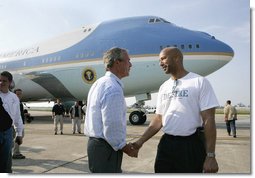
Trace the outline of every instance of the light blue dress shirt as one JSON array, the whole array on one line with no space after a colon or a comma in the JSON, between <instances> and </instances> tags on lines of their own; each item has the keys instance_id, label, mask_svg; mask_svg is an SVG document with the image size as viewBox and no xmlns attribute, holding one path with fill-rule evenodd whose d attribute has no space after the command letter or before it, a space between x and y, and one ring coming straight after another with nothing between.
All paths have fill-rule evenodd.
<instances>
[{"instance_id":1,"label":"light blue dress shirt","mask_svg":"<svg viewBox=\"0 0 255 178\"><path fill-rule=\"evenodd\" d=\"M127 110L126 108L126 104L123 92L123 84L121 80L117 76L112 73L108 71L104 76L96 81L92 86L88 94L87 108L85 121L84 124L84 134L90 137L101 138L105 139L112 147L116 151L122 149L126 144L126 114Z\"/></svg>"}]
</instances>

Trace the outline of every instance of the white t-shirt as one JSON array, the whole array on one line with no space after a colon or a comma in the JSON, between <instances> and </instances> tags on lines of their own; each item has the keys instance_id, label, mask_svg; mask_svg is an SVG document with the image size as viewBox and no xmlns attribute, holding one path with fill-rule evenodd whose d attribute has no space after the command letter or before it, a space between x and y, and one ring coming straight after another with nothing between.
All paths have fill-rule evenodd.
<instances>
[{"instance_id":1,"label":"white t-shirt","mask_svg":"<svg viewBox=\"0 0 255 178\"><path fill-rule=\"evenodd\" d=\"M171 135L182 136L187 136L193 134L196 130L196 128L202 126L202 119L200 113L202 111L219 106L217 99L213 90L208 80L200 75L191 72L182 78L177 80L170 79L164 82L161 86L159 90L157 102L157 106L156 113L162 115L163 132Z\"/></svg>"},{"instance_id":2,"label":"white t-shirt","mask_svg":"<svg viewBox=\"0 0 255 178\"><path fill-rule=\"evenodd\" d=\"M2 100L3 104L3 106L10 116L12 118L14 127L16 131L18 136L22 136L23 126L23 124L20 112L20 102L17 96L13 93L9 91L6 93L4 93L0 92L0 96Z\"/></svg>"}]
</instances>

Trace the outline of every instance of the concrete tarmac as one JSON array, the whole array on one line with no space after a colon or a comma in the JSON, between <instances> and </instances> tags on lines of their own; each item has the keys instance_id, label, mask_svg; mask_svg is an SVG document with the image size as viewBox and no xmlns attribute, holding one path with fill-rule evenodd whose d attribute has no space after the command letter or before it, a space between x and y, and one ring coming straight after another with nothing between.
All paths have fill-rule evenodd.
<instances>
[{"instance_id":1,"label":"concrete tarmac","mask_svg":"<svg viewBox=\"0 0 255 178\"><path fill-rule=\"evenodd\" d=\"M53 125L53 121L51 118L51 112L41 111L30 111L31 115L35 117L33 122L25 125L25 136L22 144L20 148L22 154L26 156L26 159L13 159L13 173L22 174L35 174L40 173L63 174L67 173L76 174L80 174L89 173L87 151L86 152L88 138L82 134L72 134L71 123L71 119L65 117L63 135L54 135ZM251 174L251 124L249 115L239 116L236 123L237 129L237 139L227 135L225 123L223 120L223 115L216 115L217 135L216 152L216 156L219 166L219 173L224 174L230 174L234 173L243 174ZM160 132L146 142L139 152L138 158L131 158L124 154L122 165L123 173L130 174L139 174L154 173L154 161L159 140L162 134L161 130ZM127 118L127 142L132 142L138 139L147 127L154 114L150 114L146 117L148 118L144 125L136 126L131 125Z\"/></svg>"}]
</instances>

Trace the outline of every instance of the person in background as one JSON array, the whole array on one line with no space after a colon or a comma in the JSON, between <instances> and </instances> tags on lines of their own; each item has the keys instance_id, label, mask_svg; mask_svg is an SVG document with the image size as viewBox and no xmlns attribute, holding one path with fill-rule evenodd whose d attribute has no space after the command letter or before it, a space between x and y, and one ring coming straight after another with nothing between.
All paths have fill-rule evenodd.
<instances>
[{"instance_id":1,"label":"person in background","mask_svg":"<svg viewBox=\"0 0 255 178\"><path fill-rule=\"evenodd\" d=\"M218 171L218 165L215 156L216 133L215 116L215 109L218 105L218 102L214 92L208 80L205 78L194 73L187 71L183 65L183 54L178 48L174 47L163 48L159 55L159 63L165 73L169 75L170 78L161 85L158 94L156 111L156 115L151 122L149 126L144 133L133 145L135 149L140 149L144 143L158 132L162 128L164 133L159 143L154 168L156 173L197 173L208 172L213 173Z\"/></svg>"},{"instance_id":2,"label":"person in background","mask_svg":"<svg viewBox=\"0 0 255 178\"><path fill-rule=\"evenodd\" d=\"M77 127L77 131L80 135L81 133L81 128L82 114L82 110L81 106L80 106L78 101L76 101L74 105L71 107L70 112L70 116L72 120L72 131L74 135L76 131L76 125Z\"/></svg>"},{"instance_id":3,"label":"person in background","mask_svg":"<svg viewBox=\"0 0 255 178\"><path fill-rule=\"evenodd\" d=\"M235 120L237 120L237 111L235 107L231 105L231 101L229 100L227 100L224 109L225 123L226 121L227 131L230 136L231 134L231 129L232 131L233 137L236 138L236 127Z\"/></svg>"},{"instance_id":4,"label":"person in background","mask_svg":"<svg viewBox=\"0 0 255 178\"><path fill-rule=\"evenodd\" d=\"M126 114L127 110L123 90L123 84L121 80L123 78L129 76L129 72L132 65L128 53L125 49L117 48L112 48L105 53L103 57L106 70L106 74L95 82L91 87L88 95L86 116L84 124L84 134L89 137L87 147L89 168L92 173L120 173L122 172L121 168L123 152L133 157L137 157L137 151L133 149L132 145L126 143Z\"/></svg>"},{"instance_id":5,"label":"person in background","mask_svg":"<svg viewBox=\"0 0 255 178\"><path fill-rule=\"evenodd\" d=\"M0 75L0 130L0 173L12 173L12 148L13 136L12 123L13 125L17 135L15 141L15 142L21 146L23 138L22 140L23 125L21 116L20 111L20 103L19 99L15 94L10 91L10 89L14 87L13 77L11 73L7 71L3 71Z\"/></svg>"},{"instance_id":6,"label":"person in background","mask_svg":"<svg viewBox=\"0 0 255 178\"><path fill-rule=\"evenodd\" d=\"M21 102L22 94L22 90L20 89L15 89L14 92L17 96L19 98L20 104L20 111L23 124L24 126L25 122L24 110L23 103ZM20 145L18 144L14 141L13 152L12 158L15 159L25 159L25 157L22 153L21 155L20 149ZM14 134L14 138L16 138L17 135L14 128L13 129ZM24 130L23 128L22 136L24 139Z\"/></svg>"},{"instance_id":7,"label":"person in background","mask_svg":"<svg viewBox=\"0 0 255 178\"><path fill-rule=\"evenodd\" d=\"M82 107L82 109L84 117L84 122L85 120L86 114L86 110L87 108L86 101Z\"/></svg>"},{"instance_id":8,"label":"person in background","mask_svg":"<svg viewBox=\"0 0 255 178\"><path fill-rule=\"evenodd\" d=\"M64 106L60 103L60 99L57 99L56 102L57 103L53 106L52 111L52 119L54 119L54 127L55 135L57 135L58 129L58 123L60 123L60 133L62 136L63 132L63 122L65 111Z\"/></svg>"}]
</instances>

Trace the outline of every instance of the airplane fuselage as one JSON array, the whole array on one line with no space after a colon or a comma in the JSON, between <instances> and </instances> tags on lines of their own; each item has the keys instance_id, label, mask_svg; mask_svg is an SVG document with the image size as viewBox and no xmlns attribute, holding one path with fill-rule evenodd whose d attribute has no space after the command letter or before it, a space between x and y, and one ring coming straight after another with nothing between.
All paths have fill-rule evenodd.
<instances>
[{"instance_id":1,"label":"airplane fuselage","mask_svg":"<svg viewBox=\"0 0 255 178\"><path fill-rule=\"evenodd\" d=\"M129 77L123 79L125 87L124 92L126 96L133 96L146 93L156 92L161 84L169 78L159 66L159 61L158 54L164 48L170 46L175 46L181 49L184 55L184 65L187 70L205 76L217 70L226 64L233 58L234 52L229 46L210 35L204 32L194 31L179 27L158 17L152 16L147 16L143 17L134 17L108 21L92 25L85 26L68 34L65 34L54 39L40 43L28 48L10 52L0 53L0 71L8 70L13 73L16 86L24 91L23 101L60 98L66 101L73 100L86 100L88 92L93 82L105 74L105 70L102 58L104 52L113 47L119 47L127 49L133 66L132 66Z\"/></svg>"}]
</instances>

